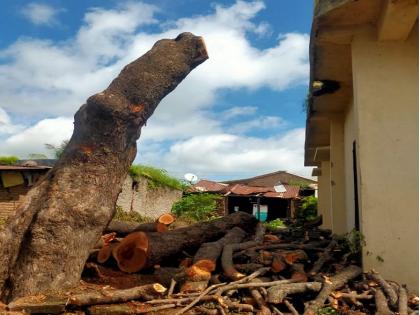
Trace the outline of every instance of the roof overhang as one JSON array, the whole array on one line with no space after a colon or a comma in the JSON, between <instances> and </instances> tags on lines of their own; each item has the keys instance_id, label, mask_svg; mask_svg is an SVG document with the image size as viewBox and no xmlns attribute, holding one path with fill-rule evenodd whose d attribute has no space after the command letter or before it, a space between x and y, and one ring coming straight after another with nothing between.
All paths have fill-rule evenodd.
<instances>
[{"instance_id":1,"label":"roof overhang","mask_svg":"<svg viewBox=\"0 0 420 315\"><path fill-rule=\"evenodd\" d=\"M315 2L314 17L312 27L310 43L310 91L309 105L306 126L305 153L305 166L319 166L320 162L314 159L317 148L329 146L330 136L330 122L331 116L344 111L351 101L353 89L352 82L351 41L355 34L368 28L376 30L379 40L405 40L410 32L418 17L418 0L324 0ZM328 83L334 83L333 89L328 89Z\"/></svg>"}]
</instances>

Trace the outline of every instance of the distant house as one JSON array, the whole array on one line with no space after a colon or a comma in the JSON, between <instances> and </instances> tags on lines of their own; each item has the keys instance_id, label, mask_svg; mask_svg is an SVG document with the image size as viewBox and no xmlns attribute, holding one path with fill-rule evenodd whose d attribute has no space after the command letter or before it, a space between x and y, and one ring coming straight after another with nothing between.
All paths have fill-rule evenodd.
<instances>
[{"instance_id":1,"label":"distant house","mask_svg":"<svg viewBox=\"0 0 420 315\"><path fill-rule=\"evenodd\" d=\"M36 182L52 168L57 160L53 159L39 159L35 160L19 160L17 165L0 165L0 219L5 219L14 213L22 202L24 197L32 186ZM146 178L142 177L135 180L128 175L123 184L122 190L117 201L117 206L121 207L123 211L135 211L145 217L156 218L162 214L170 212L173 203L182 197L182 191L163 186L151 188Z\"/></svg>"},{"instance_id":2,"label":"distant house","mask_svg":"<svg viewBox=\"0 0 420 315\"><path fill-rule=\"evenodd\" d=\"M52 166L41 166L36 163L28 163L24 165L0 165L0 218L4 219L13 214L20 205L24 197L32 186L46 174Z\"/></svg>"},{"instance_id":3,"label":"distant house","mask_svg":"<svg viewBox=\"0 0 420 315\"><path fill-rule=\"evenodd\" d=\"M219 207L219 213L226 214L241 211L254 214L258 217L258 213L261 221L269 221L280 218L292 217L296 208L296 204L303 196L314 195L316 190L316 181L285 172L286 171L280 171L250 178L223 182L217 182L206 180L201 180L193 186L194 191L199 192L206 192L220 194L224 197Z\"/></svg>"}]
</instances>

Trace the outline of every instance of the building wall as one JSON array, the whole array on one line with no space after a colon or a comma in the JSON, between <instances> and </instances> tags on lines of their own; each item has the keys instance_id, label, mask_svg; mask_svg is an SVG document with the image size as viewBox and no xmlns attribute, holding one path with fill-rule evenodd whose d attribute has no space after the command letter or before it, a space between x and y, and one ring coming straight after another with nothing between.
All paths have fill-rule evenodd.
<instances>
[{"instance_id":1,"label":"building wall","mask_svg":"<svg viewBox=\"0 0 420 315\"><path fill-rule=\"evenodd\" d=\"M147 179L141 177L137 183L133 185L133 181L131 177L127 176L117 201L117 206L121 206L124 211L135 211L146 217L153 218L157 218L162 214L170 212L174 202L182 198L182 191L176 190L166 187L149 188Z\"/></svg>"},{"instance_id":2,"label":"building wall","mask_svg":"<svg viewBox=\"0 0 420 315\"><path fill-rule=\"evenodd\" d=\"M345 193L344 149L344 119L340 114L331 118L330 133L330 158L331 166L330 170L331 192L332 220L333 232L337 234L343 234L348 232L346 218L347 220L347 215L342 215L347 213L346 208Z\"/></svg>"},{"instance_id":3,"label":"building wall","mask_svg":"<svg viewBox=\"0 0 420 315\"><path fill-rule=\"evenodd\" d=\"M362 232L365 236L367 244L363 258L365 269L376 268L386 279L393 279L407 284L411 290L418 291L418 267L419 263L418 224L418 86L418 24L405 42L397 41L377 42L374 30L361 33L354 37L352 45L353 78L354 92L355 114L358 126L360 173L360 199Z\"/></svg>"},{"instance_id":4,"label":"building wall","mask_svg":"<svg viewBox=\"0 0 420 315\"><path fill-rule=\"evenodd\" d=\"M19 185L12 187L6 188L0 187L0 218L5 219L11 215L14 214L18 207L19 207L30 188L25 185Z\"/></svg>"},{"instance_id":5,"label":"building wall","mask_svg":"<svg viewBox=\"0 0 420 315\"><path fill-rule=\"evenodd\" d=\"M354 180L353 153L353 142L356 141L356 146L358 142L356 138L356 123L354 117L354 110L353 101L351 101L345 113L344 128L344 167L345 189L345 199L346 219L347 231L351 231L355 226L355 203Z\"/></svg>"},{"instance_id":6,"label":"building wall","mask_svg":"<svg viewBox=\"0 0 420 315\"><path fill-rule=\"evenodd\" d=\"M321 163L322 175L318 176L318 213L323 215L323 222L322 227L328 229L333 229L332 224L331 201L331 194L330 171L330 161L325 161Z\"/></svg>"}]
</instances>

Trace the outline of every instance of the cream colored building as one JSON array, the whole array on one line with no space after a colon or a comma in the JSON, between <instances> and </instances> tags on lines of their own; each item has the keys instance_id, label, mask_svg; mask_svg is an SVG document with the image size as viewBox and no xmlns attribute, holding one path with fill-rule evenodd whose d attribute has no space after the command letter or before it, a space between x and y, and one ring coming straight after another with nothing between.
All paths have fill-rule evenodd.
<instances>
[{"instance_id":1,"label":"cream colored building","mask_svg":"<svg viewBox=\"0 0 420 315\"><path fill-rule=\"evenodd\" d=\"M359 229L365 237L366 245L363 251L363 264L365 271L373 268L382 273L385 278L407 284L410 290L418 292L419 245L418 240L418 162L418 94L418 0L320 0L315 3L315 8L310 48L311 68L311 92L308 102L308 112L305 148L305 166L315 166L313 173L319 179L319 210L324 216L324 226L339 234L349 232L354 228Z\"/></svg>"}]
</instances>

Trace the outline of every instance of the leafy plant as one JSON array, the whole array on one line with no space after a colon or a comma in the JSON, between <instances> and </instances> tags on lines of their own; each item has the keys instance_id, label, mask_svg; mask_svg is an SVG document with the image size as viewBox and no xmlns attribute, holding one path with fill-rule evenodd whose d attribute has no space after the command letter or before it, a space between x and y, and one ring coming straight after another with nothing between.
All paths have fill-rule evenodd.
<instances>
[{"instance_id":1,"label":"leafy plant","mask_svg":"<svg viewBox=\"0 0 420 315\"><path fill-rule=\"evenodd\" d=\"M179 190L186 190L189 186L189 185L180 180L177 179L169 175L166 170L144 165L132 165L129 170L129 174L134 180L138 180L140 176L148 179L148 184L150 188L164 187L168 187Z\"/></svg>"},{"instance_id":2,"label":"leafy plant","mask_svg":"<svg viewBox=\"0 0 420 315\"><path fill-rule=\"evenodd\" d=\"M349 250L352 254L357 254L361 253L363 247L366 246L365 238L363 234L359 231L355 229L352 229L351 231L345 234L344 235L345 243Z\"/></svg>"},{"instance_id":3,"label":"leafy plant","mask_svg":"<svg viewBox=\"0 0 420 315\"><path fill-rule=\"evenodd\" d=\"M47 149L53 151L54 157L57 159L59 159L69 142L69 140L63 140L60 145L55 145L46 143L45 146Z\"/></svg>"},{"instance_id":4,"label":"leafy plant","mask_svg":"<svg viewBox=\"0 0 420 315\"><path fill-rule=\"evenodd\" d=\"M309 221L314 220L317 216L318 199L314 196L309 196L304 198L303 197L303 201L300 207L300 208L297 209L296 214L297 218L304 219L305 221Z\"/></svg>"},{"instance_id":5,"label":"leafy plant","mask_svg":"<svg viewBox=\"0 0 420 315\"><path fill-rule=\"evenodd\" d=\"M324 307L320 309L317 310L316 315L339 315L340 313L335 309L329 306L328 307Z\"/></svg>"},{"instance_id":6,"label":"leafy plant","mask_svg":"<svg viewBox=\"0 0 420 315\"><path fill-rule=\"evenodd\" d=\"M286 226L282 220L278 218L277 219L267 222L264 223L264 227L265 226L267 230L272 231L274 231L273 232L286 227Z\"/></svg>"},{"instance_id":7,"label":"leafy plant","mask_svg":"<svg viewBox=\"0 0 420 315\"><path fill-rule=\"evenodd\" d=\"M0 164L5 165L12 165L16 164L19 159L18 157L14 156L0 156Z\"/></svg>"},{"instance_id":8,"label":"leafy plant","mask_svg":"<svg viewBox=\"0 0 420 315\"><path fill-rule=\"evenodd\" d=\"M288 183L288 185L297 186L299 186L300 189L306 189L311 188L309 183L306 182L302 180L290 180Z\"/></svg>"},{"instance_id":9,"label":"leafy plant","mask_svg":"<svg viewBox=\"0 0 420 315\"><path fill-rule=\"evenodd\" d=\"M134 211L124 211L120 206L116 206L116 210L115 214L113 218L114 219L122 221L126 221L142 223L154 222L154 219L140 215L140 214Z\"/></svg>"},{"instance_id":10,"label":"leafy plant","mask_svg":"<svg viewBox=\"0 0 420 315\"><path fill-rule=\"evenodd\" d=\"M197 194L193 194L187 195L182 198L173 204L172 208L172 212L177 216L183 217L190 218L196 221L199 221L212 219L215 217L215 213L217 202L221 197L217 195L206 193L199 193Z\"/></svg>"}]
</instances>

